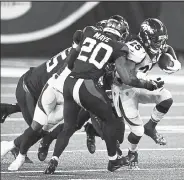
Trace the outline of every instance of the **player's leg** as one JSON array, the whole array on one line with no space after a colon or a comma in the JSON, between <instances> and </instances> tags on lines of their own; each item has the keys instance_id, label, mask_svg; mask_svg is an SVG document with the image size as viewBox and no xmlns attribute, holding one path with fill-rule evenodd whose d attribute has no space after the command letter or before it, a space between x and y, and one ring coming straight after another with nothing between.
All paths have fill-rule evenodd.
<instances>
[{"instance_id":1,"label":"player's leg","mask_svg":"<svg viewBox=\"0 0 184 180\"><path fill-rule=\"evenodd\" d=\"M125 85L121 87L121 88L115 85L112 86L112 91L113 95L114 105L119 116L123 116L125 121L129 125L130 129L131 130L129 136L128 134L129 149L128 156L126 156L130 159L133 159L131 163L130 164L130 168L137 168L138 166L138 144L140 140L144 133L144 130L143 123L140 117L138 109L138 95L134 88L128 88Z\"/></svg>"},{"instance_id":2,"label":"player's leg","mask_svg":"<svg viewBox=\"0 0 184 180\"><path fill-rule=\"evenodd\" d=\"M31 126L24 131L22 141L20 145L20 152L15 161L10 165L8 169L11 170L18 170L23 164L25 160L25 155L30 147L36 143L44 134L42 128L42 127L48 123L47 121L48 119L47 117L50 112L55 108L57 102L55 94L53 89L48 87L48 85L46 84L38 100L33 119Z\"/></svg>"},{"instance_id":3,"label":"player's leg","mask_svg":"<svg viewBox=\"0 0 184 180\"><path fill-rule=\"evenodd\" d=\"M21 112L21 110L17 102L16 104L1 103L1 114L0 112L1 116L1 122L0 123L4 123L4 122L7 117L8 116L9 116L14 113Z\"/></svg>"},{"instance_id":4,"label":"player's leg","mask_svg":"<svg viewBox=\"0 0 184 180\"><path fill-rule=\"evenodd\" d=\"M58 161L60 156L68 144L70 138L76 130L77 124L77 119L79 112L81 108L74 100L72 94L72 90L74 85L76 81L71 81L68 77L65 82L63 93L64 99L64 127L62 131L59 134L57 138L54 150L53 155L45 171L45 174L53 174L58 164Z\"/></svg>"},{"instance_id":5,"label":"player's leg","mask_svg":"<svg viewBox=\"0 0 184 180\"><path fill-rule=\"evenodd\" d=\"M119 138L120 133L119 132L123 133L119 121L115 116L112 109L111 103L108 98L105 92L101 89L96 86L93 81L89 80L85 80L83 84L81 86L79 93L80 97L80 101L82 105L83 106L89 111L93 114L100 118L103 122L103 128L102 126L103 135L103 139L105 140L107 148L109 159L109 161L108 170L113 171L117 169L123 165L126 164L125 160L122 156L122 159L118 160L117 156L118 157L116 149L116 143ZM89 98L84 98L87 97Z\"/></svg>"},{"instance_id":6,"label":"player's leg","mask_svg":"<svg viewBox=\"0 0 184 180\"><path fill-rule=\"evenodd\" d=\"M24 82L24 79L27 74L29 71L27 73L22 76L19 80L16 90L16 96L18 104L21 110L23 116L27 124L30 126L32 121L33 116L35 107L36 106L36 102L35 100L29 91L27 87ZM22 137L21 135L14 140L14 144L16 147L17 148L13 148L11 151L15 158L16 157L17 157L19 150L20 145ZM26 156L26 162L28 163L32 163L32 161ZM6 147L11 147L7 145Z\"/></svg>"},{"instance_id":7,"label":"player's leg","mask_svg":"<svg viewBox=\"0 0 184 180\"><path fill-rule=\"evenodd\" d=\"M140 103L156 103L156 105L153 110L151 116L150 120L146 123L144 127L145 129L145 134L149 136L158 144L162 145L166 145L166 140L162 135L157 132L156 127L159 122L163 119L165 115L169 110L173 102L172 96L170 92L164 88L157 90L152 92L144 90L140 90L140 96L139 94Z\"/></svg>"}]
</instances>

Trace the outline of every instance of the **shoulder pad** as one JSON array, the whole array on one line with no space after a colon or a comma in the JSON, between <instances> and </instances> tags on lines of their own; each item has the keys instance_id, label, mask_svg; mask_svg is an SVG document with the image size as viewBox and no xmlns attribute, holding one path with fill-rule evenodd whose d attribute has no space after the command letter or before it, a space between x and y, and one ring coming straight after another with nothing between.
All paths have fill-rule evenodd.
<instances>
[{"instance_id":1,"label":"shoulder pad","mask_svg":"<svg viewBox=\"0 0 184 180\"><path fill-rule=\"evenodd\" d=\"M97 31L98 29L96 27L92 26L86 26L83 30L83 32L90 31Z\"/></svg>"},{"instance_id":2,"label":"shoulder pad","mask_svg":"<svg viewBox=\"0 0 184 180\"><path fill-rule=\"evenodd\" d=\"M142 45L136 40L132 40L134 41L130 41L126 43L126 44L128 48L128 50L127 59L131 60L136 63L140 63L145 57L147 53L146 52Z\"/></svg>"}]
</instances>

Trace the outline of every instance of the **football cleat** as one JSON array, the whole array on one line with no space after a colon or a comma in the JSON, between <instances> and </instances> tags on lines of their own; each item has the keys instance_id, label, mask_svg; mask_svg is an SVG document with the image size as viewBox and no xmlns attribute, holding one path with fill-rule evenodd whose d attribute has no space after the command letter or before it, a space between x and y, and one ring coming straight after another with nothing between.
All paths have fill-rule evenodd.
<instances>
[{"instance_id":1,"label":"football cleat","mask_svg":"<svg viewBox=\"0 0 184 180\"><path fill-rule=\"evenodd\" d=\"M137 151L134 152L129 150L128 155L126 156L129 160L130 161L129 168L130 169L139 169L138 164L138 155Z\"/></svg>"},{"instance_id":2,"label":"football cleat","mask_svg":"<svg viewBox=\"0 0 184 180\"><path fill-rule=\"evenodd\" d=\"M94 137L93 133L90 132L90 127L93 126L89 123L87 123L84 127L86 132L87 138L87 146L88 150L91 154L95 153L96 149L95 140L95 135Z\"/></svg>"},{"instance_id":3,"label":"football cleat","mask_svg":"<svg viewBox=\"0 0 184 180\"><path fill-rule=\"evenodd\" d=\"M45 171L44 170L44 174L54 174L55 171L57 166L58 166L58 161L55 159L51 159L49 162L47 167Z\"/></svg>"},{"instance_id":4,"label":"football cleat","mask_svg":"<svg viewBox=\"0 0 184 180\"><path fill-rule=\"evenodd\" d=\"M12 162L8 168L8 170L12 171L16 171L19 170L20 167L24 164L25 160L25 155L23 155L19 153L19 154L16 159Z\"/></svg>"},{"instance_id":5,"label":"football cleat","mask_svg":"<svg viewBox=\"0 0 184 180\"><path fill-rule=\"evenodd\" d=\"M116 160L109 160L107 169L112 172L113 172L123 166L128 166L130 163L128 158L126 157L120 157L118 156Z\"/></svg>"},{"instance_id":6,"label":"football cleat","mask_svg":"<svg viewBox=\"0 0 184 180\"><path fill-rule=\"evenodd\" d=\"M147 126L149 125L145 124L144 126L145 132L144 132L146 135L150 137L154 140L156 144L162 145L166 145L167 143L166 139L160 134L159 134L155 128L151 128Z\"/></svg>"},{"instance_id":7,"label":"football cleat","mask_svg":"<svg viewBox=\"0 0 184 180\"><path fill-rule=\"evenodd\" d=\"M8 104L2 103L1 104L1 123L4 123L5 120L9 114L7 110L8 106Z\"/></svg>"},{"instance_id":8,"label":"football cleat","mask_svg":"<svg viewBox=\"0 0 184 180\"><path fill-rule=\"evenodd\" d=\"M16 147L12 149L11 152L15 159L16 159L17 155L18 157L19 152L19 148ZM32 163L34 162L30 159L29 158L26 153L25 159L25 163Z\"/></svg>"},{"instance_id":9,"label":"football cleat","mask_svg":"<svg viewBox=\"0 0 184 180\"><path fill-rule=\"evenodd\" d=\"M1 158L3 158L8 152L12 150L15 146L13 141L2 141L1 144Z\"/></svg>"},{"instance_id":10,"label":"football cleat","mask_svg":"<svg viewBox=\"0 0 184 180\"><path fill-rule=\"evenodd\" d=\"M41 161L44 161L46 158L47 157L50 144L44 142L45 138L45 137L40 141L40 145L38 150L38 154L36 155L38 155L38 159Z\"/></svg>"}]
</instances>

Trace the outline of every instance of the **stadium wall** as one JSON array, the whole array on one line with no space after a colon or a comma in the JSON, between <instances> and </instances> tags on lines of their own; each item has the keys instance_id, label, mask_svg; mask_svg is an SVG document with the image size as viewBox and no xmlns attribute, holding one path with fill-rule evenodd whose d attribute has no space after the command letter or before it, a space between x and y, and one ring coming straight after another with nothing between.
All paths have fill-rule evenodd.
<instances>
[{"instance_id":1,"label":"stadium wall","mask_svg":"<svg viewBox=\"0 0 184 180\"><path fill-rule=\"evenodd\" d=\"M184 47L183 43L184 35L184 25L183 21L184 17L184 2L159 2L161 1L153 2L149 1L145 2L131 2L127 1L125 2L1 2L1 57L50 57L52 56L61 50L71 45L73 32L78 29L82 29L88 25L93 25L100 20L105 19L115 14L119 14L123 16L128 20L130 27L132 33L137 33L139 30L139 25L145 18L152 17L156 17L160 19L164 22L168 29L169 39L168 43L170 44L178 51L184 52Z\"/></svg>"}]
</instances>

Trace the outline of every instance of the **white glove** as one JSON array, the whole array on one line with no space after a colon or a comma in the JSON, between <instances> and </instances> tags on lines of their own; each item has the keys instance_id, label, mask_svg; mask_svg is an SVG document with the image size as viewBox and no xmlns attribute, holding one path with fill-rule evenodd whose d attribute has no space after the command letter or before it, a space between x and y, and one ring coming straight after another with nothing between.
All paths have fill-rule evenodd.
<instances>
[{"instance_id":1,"label":"white glove","mask_svg":"<svg viewBox=\"0 0 184 180\"><path fill-rule=\"evenodd\" d=\"M166 69L163 69L163 71L169 74L171 74L181 69L181 64L177 59L176 61L173 57L171 60L172 62L173 60L174 66L170 67L167 67L167 71Z\"/></svg>"}]
</instances>

